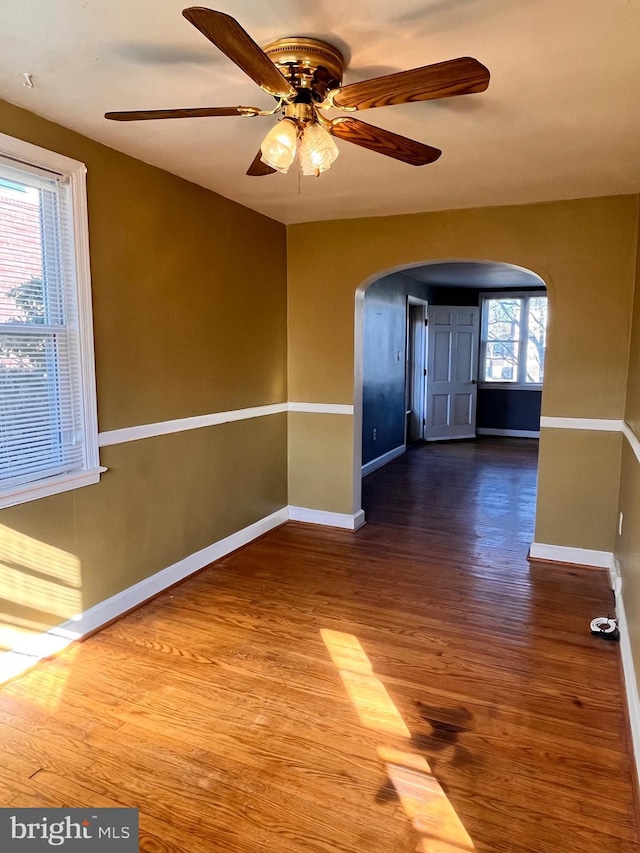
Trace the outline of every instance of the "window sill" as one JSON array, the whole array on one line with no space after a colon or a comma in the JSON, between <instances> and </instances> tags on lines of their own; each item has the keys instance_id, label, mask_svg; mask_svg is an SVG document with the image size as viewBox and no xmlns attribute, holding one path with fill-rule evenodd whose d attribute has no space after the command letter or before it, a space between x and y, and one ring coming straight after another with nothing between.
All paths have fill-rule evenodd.
<instances>
[{"instance_id":1,"label":"window sill","mask_svg":"<svg viewBox=\"0 0 640 853\"><path fill-rule=\"evenodd\" d=\"M542 384L522 384L506 382L481 382L478 387L482 390L492 389L503 390L537 391L541 392L543 387Z\"/></svg>"},{"instance_id":2,"label":"window sill","mask_svg":"<svg viewBox=\"0 0 640 853\"><path fill-rule=\"evenodd\" d=\"M16 487L9 492L0 495L0 509L13 506L56 494L76 489L81 487L98 483L100 479L100 475L108 469L102 467L90 470L84 470L57 476Z\"/></svg>"}]
</instances>

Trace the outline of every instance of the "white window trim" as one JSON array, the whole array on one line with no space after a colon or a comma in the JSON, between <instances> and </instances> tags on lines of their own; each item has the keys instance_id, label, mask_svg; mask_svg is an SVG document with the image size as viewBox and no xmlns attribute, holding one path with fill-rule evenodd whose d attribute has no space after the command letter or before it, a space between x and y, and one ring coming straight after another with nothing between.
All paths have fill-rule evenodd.
<instances>
[{"instance_id":1,"label":"white window trim","mask_svg":"<svg viewBox=\"0 0 640 853\"><path fill-rule=\"evenodd\" d=\"M86 179L86 167L83 163L24 141L0 133L0 155L37 168L64 175L69 181L71 188L71 203L73 223L74 254L78 305L78 318L84 436L84 468L62 475L50 477L14 488L0 495L0 509L98 482L106 468L100 466L99 453L92 308Z\"/></svg>"},{"instance_id":2,"label":"white window trim","mask_svg":"<svg viewBox=\"0 0 640 853\"><path fill-rule=\"evenodd\" d=\"M480 365L481 375L484 376L486 361L486 346L488 341L485 336L486 324L486 309L485 304L487 299L514 298L529 298L535 295L548 297L546 289L539 290L482 292L481 297L481 326L480 349ZM492 389L511 390L541 391L544 383L529 383L502 381L487 382L486 380L480 380L478 388L484 390ZM528 333L528 315L524 331Z\"/></svg>"}]
</instances>

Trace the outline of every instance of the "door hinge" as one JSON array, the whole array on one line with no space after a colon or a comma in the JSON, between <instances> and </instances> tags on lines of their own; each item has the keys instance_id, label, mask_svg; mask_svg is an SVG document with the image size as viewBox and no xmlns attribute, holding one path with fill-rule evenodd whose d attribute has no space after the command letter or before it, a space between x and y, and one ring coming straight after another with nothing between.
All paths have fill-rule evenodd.
<instances>
[{"instance_id":1,"label":"door hinge","mask_svg":"<svg viewBox=\"0 0 640 853\"><path fill-rule=\"evenodd\" d=\"M424 372L424 377L427 377L427 370L425 367Z\"/></svg>"},{"instance_id":2,"label":"door hinge","mask_svg":"<svg viewBox=\"0 0 640 853\"><path fill-rule=\"evenodd\" d=\"M429 322L429 319L427 318L425 318L425 326L428 326Z\"/></svg>"}]
</instances>

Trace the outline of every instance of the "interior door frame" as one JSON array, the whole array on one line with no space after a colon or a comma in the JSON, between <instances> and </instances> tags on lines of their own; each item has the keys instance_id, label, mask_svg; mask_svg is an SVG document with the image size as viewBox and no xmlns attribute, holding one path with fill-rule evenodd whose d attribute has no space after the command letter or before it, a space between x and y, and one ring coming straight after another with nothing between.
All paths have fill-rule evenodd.
<instances>
[{"instance_id":1,"label":"interior door frame","mask_svg":"<svg viewBox=\"0 0 640 853\"><path fill-rule=\"evenodd\" d=\"M419 433L417 441L424 440L426 411L426 383L428 318L428 301L408 294L406 300L405 373L405 406L404 429L404 442L406 447L409 441L409 416L411 412L418 410L419 426ZM411 337L412 317L412 308L419 308L417 326L421 329L421 333L416 340ZM412 390L418 389L418 405L409 410Z\"/></svg>"}]
</instances>

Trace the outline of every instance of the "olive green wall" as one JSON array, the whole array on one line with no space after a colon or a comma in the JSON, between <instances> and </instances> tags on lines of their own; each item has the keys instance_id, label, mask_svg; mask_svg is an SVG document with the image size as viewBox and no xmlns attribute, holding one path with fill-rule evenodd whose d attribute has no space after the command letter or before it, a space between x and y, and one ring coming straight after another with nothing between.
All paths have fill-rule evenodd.
<instances>
[{"instance_id":1,"label":"olive green wall","mask_svg":"<svg viewBox=\"0 0 640 853\"><path fill-rule=\"evenodd\" d=\"M622 436L620 432L543 428L541 432L539 456L538 497L536 523L536 542L598 551L613 552L616 525Z\"/></svg>"},{"instance_id":2,"label":"olive green wall","mask_svg":"<svg viewBox=\"0 0 640 853\"><path fill-rule=\"evenodd\" d=\"M627 623L635 665L636 676L640 690L640 461L636 457L628 441L625 438L622 448L622 458L619 509L624 515L622 535L616 537L616 545L615 554L620 568L622 580L622 592Z\"/></svg>"},{"instance_id":3,"label":"olive green wall","mask_svg":"<svg viewBox=\"0 0 640 853\"><path fill-rule=\"evenodd\" d=\"M286 231L283 225L197 186L131 158L13 106L0 102L0 131L86 163L87 173L99 427L101 431L286 401ZM287 414L280 414L102 448L101 463L109 468L99 484L0 511L0 535L11 548L11 538L34 547L56 546L80 564L82 605L84 609L261 518L287 504ZM29 593L16 567L12 584L4 583L0 612L47 627L73 614L28 609L18 603Z\"/></svg>"},{"instance_id":4,"label":"olive green wall","mask_svg":"<svg viewBox=\"0 0 640 853\"><path fill-rule=\"evenodd\" d=\"M236 203L1 101L0 131L86 163L100 431L286 400L286 227Z\"/></svg>"},{"instance_id":5,"label":"olive green wall","mask_svg":"<svg viewBox=\"0 0 640 853\"><path fill-rule=\"evenodd\" d=\"M347 404L354 403L354 314L356 290L389 270L433 260L461 259L501 261L525 267L542 276L548 288L550 308L546 370L542 406L542 415L577 418L620 419L624 414L637 233L638 197L621 196L524 206L488 208L295 225L288 228L289 395L292 400ZM544 433L541 440L539 507L536 541L606 551L613 549L612 501L618 490L619 448L605 432L585 437L569 432L558 440L574 464L564 466L564 488L551 487L557 453ZM346 448L323 455L321 447L306 446L298 438L296 424L290 424L289 443L295 450L297 500L303 505L318 493L329 494L331 484L341 496L352 487L353 469L345 461ZM601 489L590 455L605 459L606 485ZM322 509L344 511L342 499L339 506L329 501ZM350 511L359 509L357 489ZM327 246L333 260L327 265Z\"/></svg>"},{"instance_id":6,"label":"olive green wall","mask_svg":"<svg viewBox=\"0 0 640 853\"><path fill-rule=\"evenodd\" d=\"M636 454L640 454L640 445L635 444L635 454L630 441L625 437L622 450L620 493L618 509L623 515L622 533L616 539L615 555L621 572L624 606L635 663L638 682L640 689L640 459ZM640 440L640 227L639 223L638 250L636 260L636 286L633 315L633 321L629 357L629 365L625 420L636 439Z\"/></svg>"},{"instance_id":7,"label":"olive green wall","mask_svg":"<svg viewBox=\"0 0 640 853\"><path fill-rule=\"evenodd\" d=\"M4 546L29 547L31 540L61 549L77 559L82 611L281 508L287 503L286 452L286 413L264 417L125 443L101 449L101 462L109 469L98 484L2 510L0 534ZM21 593L17 583L11 591L0 590L2 613L53 625L79 612L72 608L67 612L28 607L28 595L37 585L37 576L50 583L56 573L44 568L40 565L36 577L30 574ZM61 589L52 589L51 604L55 605Z\"/></svg>"},{"instance_id":8,"label":"olive green wall","mask_svg":"<svg viewBox=\"0 0 640 853\"><path fill-rule=\"evenodd\" d=\"M629 354L628 378L625 419L638 439L640 439L640 222L637 241L636 266L635 278L636 286L633 313L633 323Z\"/></svg>"},{"instance_id":9,"label":"olive green wall","mask_svg":"<svg viewBox=\"0 0 640 853\"><path fill-rule=\"evenodd\" d=\"M318 510L327 510L347 514L352 514L352 483L350 478L325 476L327 464L334 471L351 471L353 456L353 418L345 415L289 412L289 432L292 438L289 444L289 505Z\"/></svg>"},{"instance_id":10,"label":"olive green wall","mask_svg":"<svg viewBox=\"0 0 640 853\"><path fill-rule=\"evenodd\" d=\"M73 584L84 609L286 505L345 513L358 511L358 399L354 392L354 334L356 291L383 274L407 265L447 259L492 260L521 265L541 275L548 288L551 307L543 415L576 418L621 419L625 415L640 436L640 299L632 337L631 324L638 231L638 197L626 196L530 205L284 226L219 196L7 104L0 105L0 131L87 163L99 422L102 431L284 401L356 405L356 415L292 412L102 448L101 460L109 469L100 484L0 511L0 534L9 550L49 549L49 583L61 587L58 605L27 607L29 585L21 581L35 576L26 555L23 577L16 568L13 599L5 592L4 619L47 627L78 610L59 580L66 571L79 575ZM639 511L637 462L618 434L544 428L541 441L537 542L608 551L614 548L618 492L631 521ZM616 547L628 577L629 607L640 639L640 580L638 522L627 525Z\"/></svg>"}]
</instances>

